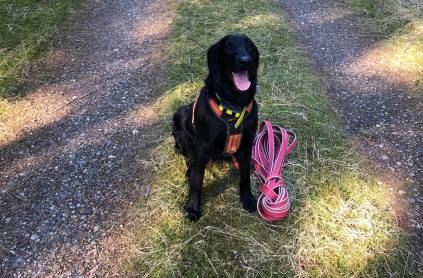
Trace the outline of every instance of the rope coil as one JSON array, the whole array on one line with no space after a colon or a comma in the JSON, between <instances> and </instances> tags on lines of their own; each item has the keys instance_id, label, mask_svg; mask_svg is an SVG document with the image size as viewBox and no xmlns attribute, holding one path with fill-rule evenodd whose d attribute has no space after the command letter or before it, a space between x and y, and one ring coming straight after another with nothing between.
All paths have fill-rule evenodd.
<instances>
[{"instance_id":1,"label":"rope coil","mask_svg":"<svg viewBox=\"0 0 423 278\"><path fill-rule=\"evenodd\" d=\"M252 151L252 159L255 169L255 173L262 183L259 189L260 195L257 202L257 211L261 217L268 221L275 221L280 220L287 216L290 206L288 192L286 188L286 184L283 179L282 172L285 156L292 152L294 148L299 144L295 134L291 131L270 123L267 119L260 124L259 131L256 137Z\"/></svg>"}]
</instances>

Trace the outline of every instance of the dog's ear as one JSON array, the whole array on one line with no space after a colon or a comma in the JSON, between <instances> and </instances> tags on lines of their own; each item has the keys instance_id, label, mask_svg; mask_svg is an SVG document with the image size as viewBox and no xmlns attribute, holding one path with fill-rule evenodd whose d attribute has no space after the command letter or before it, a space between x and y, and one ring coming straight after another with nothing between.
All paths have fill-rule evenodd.
<instances>
[{"instance_id":1,"label":"dog's ear","mask_svg":"<svg viewBox=\"0 0 423 278\"><path fill-rule=\"evenodd\" d=\"M218 72L219 64L218 66L219 56L221 41L219 41L210 47L207 52L207 61L208 65L209 73L213 75L216 75Z\"/></svg>"},{"instance_id":2,"label":"dog's ear","mask_svg":"<svg viewBox=\"0 0 423 278\"><path fill-rule=\"evenodd\" d=\"M250 40L251 47L253 52L252 55L253 53L253 59L257 67L258 67L259 63L260 55L259 51L255 44Z\"/></svg>"}]
</instances>

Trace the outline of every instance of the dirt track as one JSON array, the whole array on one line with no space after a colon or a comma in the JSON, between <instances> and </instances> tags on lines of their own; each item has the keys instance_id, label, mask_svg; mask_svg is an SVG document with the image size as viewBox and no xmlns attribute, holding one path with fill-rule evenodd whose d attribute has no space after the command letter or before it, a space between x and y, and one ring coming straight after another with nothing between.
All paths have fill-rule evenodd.
<instances>
[{"instance_id":1,"label":"dirt track","mask_svg":"<svg viewBox=\"0 0 423 278\"><path fill-rule=\"evenodd\" d=\"M20 277L70 276L75 277L94 275L100 277L105 273L112 277L116 271L117 260L124 258L125 249L117 250L114 236L124 227L125 212L132 206L132 201L146 189L142 171L142 160L145 149L159 139L152 136L151 129L157 120L152 112L142 107L154 101L163 92L164 84L163 73L164 61L163 50L166 46L168 29L173 17L169 10L169 1L137 1L133 0L115 1L96 1L84 9L81 16L69 20L58 35L55 49L42 63L33 76L35 82L29 85L27 97L20 101L38 109L33 115L31 110L20 111L20 116L10 133L15 135L16 139L1 145L0 212L0 276L5 277L15 276Z\"/></svg>"}]
</instances>

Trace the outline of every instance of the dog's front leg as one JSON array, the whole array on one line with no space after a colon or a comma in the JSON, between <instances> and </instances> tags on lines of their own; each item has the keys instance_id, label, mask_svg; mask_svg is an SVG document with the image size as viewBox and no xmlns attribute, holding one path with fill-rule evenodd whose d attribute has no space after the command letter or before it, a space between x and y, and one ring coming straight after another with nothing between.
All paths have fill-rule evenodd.
<instances>
[{"instance_id":1,"label":"dog's front leg","mask_svg":"<svg viewBox=\"0 0 423 278\"><path fill-rule=\"evenodd\" d=\"M187 202L185 206L185 210L189 219L193 221L197 221L201 216L201 199L202 187L205 169L208 161L208 156L203 153L197 153L197 158L189 161L188 169L186 174L188 179L189 189L189 194Z\"/></svg>"},{"instance_id":2,"label":"dog's front leg","mask_svg":"<svg viewBox=\"0 0 423 278\"><path fill-rule=\"evenodd\" d=\"M240 180L239 188L240 200L243 206L243 208L249 212L255 211L257 206L257 202L251 191L251 182L250 178L251 160L251 146L246 148L240 149L236 155L238 162L239 162Z\"/></svg>"}]
</instances>

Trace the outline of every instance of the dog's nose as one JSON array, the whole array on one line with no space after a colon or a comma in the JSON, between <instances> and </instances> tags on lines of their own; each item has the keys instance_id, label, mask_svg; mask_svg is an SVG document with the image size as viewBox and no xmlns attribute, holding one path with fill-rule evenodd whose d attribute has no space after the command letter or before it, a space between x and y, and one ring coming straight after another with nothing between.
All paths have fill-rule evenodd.
<instances>
[{"instance_id":1,"label":"dog's nose","mask_svg":"<svg viewBox=\"0 0 423 278\"><path fill-rule=\"evenodd\" d=\"M249 56L245 55L244 55L240 57L239 58L239 65L241 68L245 68L247 66L251 63L251 58Z\"/></svg>"}]
</instances>

